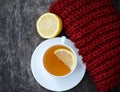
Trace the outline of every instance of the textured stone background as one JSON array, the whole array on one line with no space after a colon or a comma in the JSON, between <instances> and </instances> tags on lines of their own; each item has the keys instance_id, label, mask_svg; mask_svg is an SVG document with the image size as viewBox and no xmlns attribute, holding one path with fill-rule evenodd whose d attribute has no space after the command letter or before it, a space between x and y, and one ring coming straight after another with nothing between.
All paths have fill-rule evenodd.
<instances>
[{"instance_id":1,"label":"textured stone background","mask_svg":"<svg viewBox=\"0 0 120 92\"><path fill-rule=\"evenodd\" d=\"M35 48L40 42L44 41L44 39L39 36L36 31L36 26L35 28L36 21L39 16L45 12L47 12L49 7L54 1L55 0L0 0L0 92L49 92L49 91L40 86L36 81L33 76L31 72L31 68L30 65L31 61L31 56ZM87 71L81 83L77 86L69 91L70 92L97 92L96 88L88 72ZM113 3L118 10L119 13L120 11L120 1L118 0L113 0ZM110 92L120 92L120 87L118 87L112 91ZM58 36L63 35L64 35L64 33L63 33Z\"/></svg>"}]
</instances>

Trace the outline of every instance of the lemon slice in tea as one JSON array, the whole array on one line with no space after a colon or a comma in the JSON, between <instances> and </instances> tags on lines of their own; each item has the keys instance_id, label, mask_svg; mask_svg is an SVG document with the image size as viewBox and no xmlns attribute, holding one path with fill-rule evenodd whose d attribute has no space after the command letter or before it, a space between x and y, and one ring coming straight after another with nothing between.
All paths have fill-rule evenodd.
<instances>
[{"instance_id":1,"label":"lemon slice in tea","mask_svg":"<svg viewBox=\"0 0 120 92\"><path fill-rule=\"evenodd\" d=\"M75 56L72 52L73 51L70 51L66 49L59 49L54 52L54 53L60 60L64 62L65 66L66 64L70 70L72 70L75 64L75 59L76 61Z\"/></svg>"}]
</instances>

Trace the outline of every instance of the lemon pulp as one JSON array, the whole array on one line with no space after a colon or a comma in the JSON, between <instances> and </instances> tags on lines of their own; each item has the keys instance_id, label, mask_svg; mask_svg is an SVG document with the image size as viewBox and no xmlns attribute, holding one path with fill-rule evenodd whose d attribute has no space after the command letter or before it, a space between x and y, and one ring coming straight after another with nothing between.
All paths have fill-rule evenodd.
<instances>
[{"instance_id":1,"label":"lemon pulp","mask_svg":"<svg viewBox=\"0 0 120 92\"><path fill-rule=\"evenodd\" d=\"M46 13L44 14L38 18L36 25L37 29L37 31L41 37L46 38L53 38L57 36L62 30L62 25L63 27L62 22L62 21L60 17L55 14L51 13Z\"/></svg>"}]
</instances>

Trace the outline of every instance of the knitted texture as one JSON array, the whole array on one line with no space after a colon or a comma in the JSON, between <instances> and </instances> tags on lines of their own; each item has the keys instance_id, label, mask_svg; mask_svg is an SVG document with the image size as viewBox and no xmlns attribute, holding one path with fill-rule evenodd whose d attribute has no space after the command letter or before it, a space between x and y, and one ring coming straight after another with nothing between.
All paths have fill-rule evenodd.
<instances>
[{"instance_id":1,"label":"knitted texture","mask_svg":"<svg viewBox=\"0 0 120 92\"><path fill-rule=\"evenodd\" d=\"M89 71L95 83L97 88L98 88L99 92L105 92L109 90L110 90L118 85L120 85L120 15L116 13L118 12L117 11L110 0L57 0L51 5L49 11L58 15L59 16L60 16L63 21L63 28L66 34L75 44L75 45L79 50L79 54L82 55L84 63L85 62L86 63L88 71Z\"/></svg>"}]
</instances>

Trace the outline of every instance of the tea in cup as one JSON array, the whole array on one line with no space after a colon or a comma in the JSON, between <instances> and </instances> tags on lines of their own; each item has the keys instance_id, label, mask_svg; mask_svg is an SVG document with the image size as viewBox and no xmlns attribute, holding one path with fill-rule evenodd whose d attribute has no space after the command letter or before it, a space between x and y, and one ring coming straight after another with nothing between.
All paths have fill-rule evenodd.
<instances>
[{"instance_id":1,"label":"tea in cup","mask_svg":"<svg viewBox=\"0 0 120 92\"><path fill-rule=\"evenodd\" d=\"M44 54L43 57L43 66L46 72L53 76L61 77L65 76L64 77L70 74L75 70L77 63L77 56L75 52L71 47L64 43L66 38L64 37L61 38L61 43L57 44L55 44L51 46L48 48L47 49Z\"/></svg>"}]
</instances>

